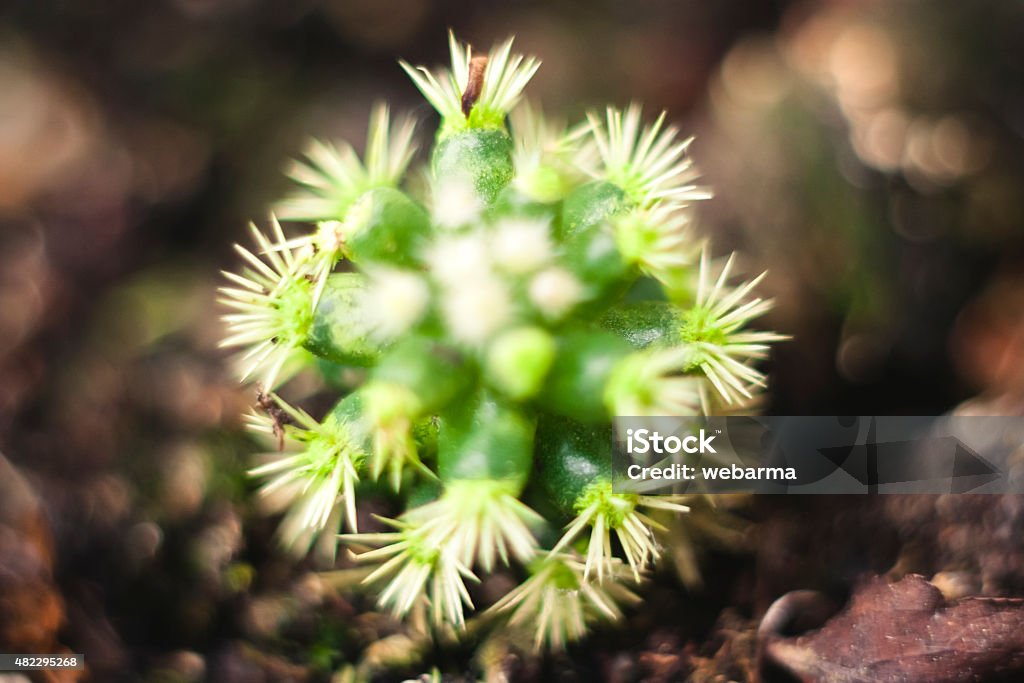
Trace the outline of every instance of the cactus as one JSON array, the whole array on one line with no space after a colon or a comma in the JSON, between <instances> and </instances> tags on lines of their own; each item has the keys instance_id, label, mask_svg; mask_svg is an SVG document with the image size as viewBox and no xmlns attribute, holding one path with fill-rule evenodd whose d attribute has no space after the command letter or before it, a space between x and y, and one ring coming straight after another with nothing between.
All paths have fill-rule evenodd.
<instances>
[{"instance_id":1,"label":"cactus","mask_svg":"<svg viewBox=\"0 0 1024 683\"><path fill-rule=\"evenodd\" d=\"M660 552L658 517L687 512L683 498L614 493L610 485L611 419L617 415L707 414L746 408L766 383L756 364L779 335L749 328L772 304L753 293L760 278L736 283L732 258L717 262L695 231L694 204L711 194L699 184L684 141L662 116L645 125L640 107L612 108L569 129L518 100L540 62L513 53L511 39L480 56L451 36L452 68L436 71L400 63L441 117L426 171L426 190L418 196L407 189L408 168L415 155L415 128L408 118L393 123L386 106L373 109L363 159L349 146L314 142L288 172L296 189L276 206L276 216L297 228L290 238L275 218L268 235L253 227L255 249L237 248L246 265L221 291L228 333L223 345L238 348L238 374L267 392L248 419L254 429L278 438L280 448L251 472L286 511L280 539L301 554L320 536L360 550L381 605L399 617L424 608L437 626L463 627L473 604L469 585L498 566L511 566L524 582L486 613L530 629L537 648L559 648L583 635L594 620L614 620ZM281 399L275 391L304 369L336 378L344 368L360 368L359 382L320 420ZM384 533L359 533L356 502L365 483L383 477L407 506Z\"/></svg>"}]
</instances>

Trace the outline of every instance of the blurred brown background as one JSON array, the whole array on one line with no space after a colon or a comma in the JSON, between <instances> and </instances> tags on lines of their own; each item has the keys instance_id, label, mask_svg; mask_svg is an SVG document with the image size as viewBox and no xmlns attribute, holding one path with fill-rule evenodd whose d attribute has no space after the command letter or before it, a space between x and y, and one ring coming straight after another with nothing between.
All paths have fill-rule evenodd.
<instances>
[{"instance_id":1,"label":"blurred brown background","mask_svg":"<svg viewBox=\"0 0 1024 683\"><path fill-rule=\"evenodd\" d=\"M796 338L780 347L772 362L769 411L779 414L935 414L978 394L994 410L1020 410L1024 375L1024 5L1008 0L879 3L661 0L537 2L163 0L92 2L26 0L0 3L0 452L20 474L4 475L0 498L20 501L0 513L0 650L50 648L87 653L92 680L323 680L383 637L401 635L365 606L327 590L322 579L276 553L271 540L273 524L256 510L244 472L254 446L239 430L239 415L253 399L225 375L214 295L219 269L232 263L230 245L285 187L280 169L309 135L362 140L369 107L377 98L414 111L429 125L436 119L396 64L397 57L431 65L446 61L446 28L481 47L514 32L519 48L544 60L528 95L547 109L578 118L589 107L638 99L699 137L691 150L717 195L701 211L718 253L742 248L748 269L770 269L765 289L779 300L769 325Z\"/></svg>"}]
</instances>

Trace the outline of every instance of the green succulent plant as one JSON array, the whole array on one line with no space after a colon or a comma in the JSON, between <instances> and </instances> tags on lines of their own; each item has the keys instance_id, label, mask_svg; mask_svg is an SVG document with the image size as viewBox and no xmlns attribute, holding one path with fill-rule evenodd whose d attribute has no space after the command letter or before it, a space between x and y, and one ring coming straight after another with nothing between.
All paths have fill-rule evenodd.
<instances>
[{"instance_id":1,"label":"green succulent plant","mask_svg":"<svg viewBox=\"0 0 1024 683\"><path fill-rule=\"evenodd\" d=\"M708 198L687 155L688 144L661 116L645 124L639 105L593 115L570 129L517 102L540 62L513 53L511 39L478 56L451 36L452 68L436 71L401 64L441 117L426 171L429 182L423 197L402 188L415 152L415 126L406 118L394 123L383 105L373 111L363 158L350 146L314 142L289 171L296 189L275 207L277 217L305 228L290 238L274 218L268 235L253 227L256 249L237 248L246 265L221 291L229 331L223 345L239 348L239 375L272 393L303 368L334 376L345 368L362 368L361 382L319 420L271 393L249 417L253 429L278 437L282 448L252 473L286 510L280 537L289 547L304 553L317 537L329 536L363 550L358 559L376 565L367 581L380 587L380 604L400 617L424 608L439 625L462 627L473 605L467 585L499 565L515 565L524 582L487 612L532 630L536 646L558 648L583 635L594 620L614 618L660 553L658 516L687 512L684 499L615 493L610 486L612 419L615 415L689 415L743 409L766 384L755 364L781 336L749 327L772 303L754 295L755 280L734 283L732 258L716 263L694 229L694 202ZM365 482L384 477L407 503L387 533L358 533L356 501Z\"/></svg>"}]
</instances>

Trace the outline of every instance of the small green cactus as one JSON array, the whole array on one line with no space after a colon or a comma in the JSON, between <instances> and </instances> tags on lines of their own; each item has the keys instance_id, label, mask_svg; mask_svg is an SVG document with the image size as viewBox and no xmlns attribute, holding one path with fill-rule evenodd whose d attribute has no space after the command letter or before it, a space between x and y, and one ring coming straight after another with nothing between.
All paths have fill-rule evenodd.
<instances>
[{"instance_id":1,"label":"small green cactus","mask_svg":"<svg viewBox=\"0 0 1024 683\"><path fill-rule=\"evenodd\" d=\"M403 183L415 151L413 125L407 118L393 124L386 107L375 108L362 161L351 146L315 142L289 172L296 189L275 208L278 218L311 227L291 238L273 218L269 236L252 227L256 249L237 248L246 265L221 291L229 330L224 346L239 347L239 375L272 392L304 368L336 378L344 368L361 368L359 384L319 420L269 393L249 418L254 429L277 437L282 448L252 473L287 511L281 527L282 542L303 553L318 536L349 530L340 540L364 551L358 559L376 565L367 581L380 587L380 604L400 617L425 608L437 625L464 626L466 610L474 608L467 585L499 564L520 566L525 582L488 611L532 630L537 647L558 648L584 635L589 622L619 617L619 604L660 553L657 516L686 512L682 498L613 493L610 483L611 421L615 415L707 414L744 408L766 382L754 365L780 335L748 328L771 304L752 293L759 279L733 284L733 258L717 265L693 230L693 202L707 198L676 131L660 117L646 125L636 105L567 128L516 102L540 63L513 53L511 38L480 57L451 37L452 69L436 72L401 64L442 117L428 167L426 196L411 196ZM357 533L356 502L365 481L386 478L408 506L387 533Z\"/></svg>"}]
</instances>

